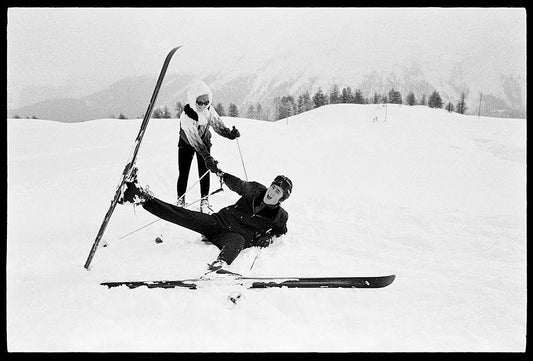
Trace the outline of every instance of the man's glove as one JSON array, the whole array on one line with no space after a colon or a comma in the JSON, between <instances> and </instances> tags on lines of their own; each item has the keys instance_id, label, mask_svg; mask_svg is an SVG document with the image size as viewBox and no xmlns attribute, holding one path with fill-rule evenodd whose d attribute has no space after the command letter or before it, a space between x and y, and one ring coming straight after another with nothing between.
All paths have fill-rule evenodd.
<instances>
[{"instance_id":1,"label":"man's glove","mask_svg":"<svg viewBox=\"0 0 533 361\"><path fill-rule=\"evenodd\" d=\"M240 137L240 133L237 128L234 127L236 126L233 126L229 133L229 139L233 139L232 140L237 138Z\"/></svg>"},{"instance_id":2,"label":"man's glove","mask_svg":"<svg viewBox=\"0 0 533 361\"><path fill-rule=\"evenodd\" d=\"M204 159L206 166L210 172L217 173L220 171L217 166L218 162L213 157L209 155Z\"/></svg>"},{"instance_id":3,"label":"man's glove","mask_svg":"<svg viewBox=\"0 0 533 361\"><path fill-rule=\"evenodd\" d=\"M265 235L258 237L256 241L256 245L260 247L268 247L273 241L273 240L272 236L268 235Z\"/></svg>"}]
</instances>

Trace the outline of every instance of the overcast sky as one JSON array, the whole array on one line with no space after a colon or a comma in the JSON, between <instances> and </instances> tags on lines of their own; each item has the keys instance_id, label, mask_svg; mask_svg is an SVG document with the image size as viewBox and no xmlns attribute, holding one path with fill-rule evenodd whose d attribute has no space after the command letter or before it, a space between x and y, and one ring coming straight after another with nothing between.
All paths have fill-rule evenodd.
<instances>
[{"instance_id":1,"label":"overcast sky","mask_svg":"<svg viewBox=\"0 0 533 361\"><path fill-rule=\"evenodd\" d=\"M284 49L312 46L318 49L332 47L341 48L359 38L361 54L375 53L365 61L371 62L380 59L402 59L416 55L438 58L459 56L469 52L474 52L497 67L523 68L525 64L525 9L467 9L411 8L330 8L160 8L9 8L8 13L8 89L39 85L60 86L73 80L85 82L94 86L104 86L123 77L151 73L158 73L167 52L176 45L186 45L173 62L174 67L209 68L226 59L244 54L254 54L259 58Z\"/></svg>"}]
</instances>

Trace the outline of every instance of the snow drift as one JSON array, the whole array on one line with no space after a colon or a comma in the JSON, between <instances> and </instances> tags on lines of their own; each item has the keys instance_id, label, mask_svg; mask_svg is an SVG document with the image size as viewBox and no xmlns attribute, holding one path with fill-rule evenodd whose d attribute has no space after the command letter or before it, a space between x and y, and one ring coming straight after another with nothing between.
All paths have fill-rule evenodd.
<instances>
[{"instance_id":1,"label":"snow drift","mask_svg":"<svg viewBox=\"0 0 533 361\"><path fill-rule=\"evenodd\" d=\"M340 104L322 107L275 123L223 117L227 126L236 125L242 136L239 140L249 178L268 185L276 174L287 174L294 182L293 193L283 206L289 213L289 233L264 250L245 249L230 268L251 276L345 276L397 274L396 280L389 288L373 290L339 289L312 290L276 289L243 291L244 299L235 307L229 307L225 297L236 289L216 287L192 291L181 289L108 289L98 284L105 281L190 278L199 276L219 252L215 246L202 243L196 233L161 221L123 237L156 219L140 207L117 206L103 239L108 246L98 249L89 272L82 268L133 145L141 121L106 119L71 124L38 120L8 119L7 286L7 338L9 351L467 351L525 351L526 336L526 194L525 121L466 116L421 106ZM140 184L149 186L157 197L173 203L176 199L178 120L151 119L137 161ZM221 169L245 179L236 142L213 135L213 154ZM210 199L216 210L237 200L239 196L227 189ZM186 196L189 203L200 197L197 186ZM194 161L189 185L198 179ZM216 176L212 176L212 191L219 186ZM165 242L156 245L153 238L162 235Z\"/></svg>"}]
</instances>

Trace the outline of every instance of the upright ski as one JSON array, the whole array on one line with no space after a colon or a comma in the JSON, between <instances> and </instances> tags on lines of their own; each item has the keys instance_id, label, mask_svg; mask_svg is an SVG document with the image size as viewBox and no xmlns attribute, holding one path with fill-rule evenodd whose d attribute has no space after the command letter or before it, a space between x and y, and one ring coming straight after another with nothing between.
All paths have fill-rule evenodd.
<instances>
[{"instance_id":1,"label":"upright ski","mask_svg":"<svg viewBox=\"0 0 533 361\"><path fill-rule=\"evenodd\" d=\"M134 167L141 142L143 137L156 102L157 97L171 59L174 54L181 46L178 46L170 51L166 57L146 112L143 119L139 132L135 141L135 147L131 159L126 165L123 171L114 197L101 225L84 266L88 270L99 244L116 206L119 200L121 189L126 181L133 176Z\"/></svg>"},{"instance_id":2,"label":"upright ski","mask_svg":"<svg viewBox=\"0 0 533 361\"><path fill-rule=\"evenodd\" d=\"M218 285L225 286L229 285L234 286L236 285L248 288L271 288L275 287L279 288L283 287L292 288L382 288L391 284L395 280L395 275L371 277L270 277L260 277L256 278L252 277L245 277L233 274L224 278L206 278L190 279L166 281L133 281L111 282L105 282L100 284L109 288L121 286L126 286L131 289L143 286L149 288L181 288L196 289L209 286L214 286Z\"/></svg>"}]
</instances>

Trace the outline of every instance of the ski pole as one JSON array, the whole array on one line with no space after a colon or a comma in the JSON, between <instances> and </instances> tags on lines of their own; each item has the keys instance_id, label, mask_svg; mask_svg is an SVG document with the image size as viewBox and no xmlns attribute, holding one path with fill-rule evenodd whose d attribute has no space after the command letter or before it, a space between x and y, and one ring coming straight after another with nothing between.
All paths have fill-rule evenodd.
<instances>
[{"instance_id":1,"label":"ski pole","mask_svg":"<svg viewBox=\"0 0 533 361\"><path fill-rule=\"evenodd\" d=\"M120 237L118 238L121 239L122 239L132 234L137 232L138 231L147 227L161 220L161 218L157 218L157 219L135 230Z\"/></svg>"},{"instance_id":2,"label":"ski pole","mask_svg":"<svg viewBox=\"0 0 533 361\"><path fill-rule=\"evenodd\" d=\"M252 269L258 257L260 252L260 248L259 247L256 255L250 267L250 271Z\"/></svg>"},{"instance_id":3,"label":"ski pole","mask_svg":"<svg viewBox=\"0 0 533 361\"><path fill-rule=\"evenodd\" d=\"M178 201L180 201L193 187L201 181L201 179L205 177L209 172L209 170L208 170L192 185L188 188L184 194L178 198Z\"/></svg>"},{"instance_id":4,"label":"ski pole","mask_svg":"<svg viewBox=\"0 0 533 361\"><path fill-rule=\"evenodd\" d=\"M187 205L185 208L190 206L191 205L192 205L202 200L205 197L200 197L200 198L188 204ZM210 193L208 196L211 196L222 191L223 191L222 185L221 188L218 189Z\"/></svg>"},{"instance_id":5,"label":"ski pole","mask_svg":"<svg viewBox=\"0 0 533 361\"><path fill-rule=\"evenodd\" d=\"M240 156L244 171L246 179L248 182L248 178L244 162L241 150L240 145L238 138L236 139L237 143Z\"/></svg>"},{"instance_id":6,"label":"ski pole","mask_svg":"<svg viewBox=\"0 0 533 361\"><path fill-rule=\"evenodd\" d=\"M250 271L252 269L260 253L261 249L261 247L259 247L255 257L250 267ZM271 228L266 231L265 235L270 237L269 242L270 245L272 242L272 238L271 234L272 228Z\"/></svg>"}]
</instances>

